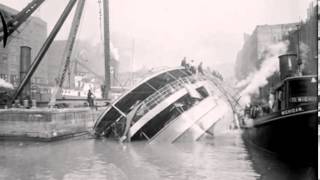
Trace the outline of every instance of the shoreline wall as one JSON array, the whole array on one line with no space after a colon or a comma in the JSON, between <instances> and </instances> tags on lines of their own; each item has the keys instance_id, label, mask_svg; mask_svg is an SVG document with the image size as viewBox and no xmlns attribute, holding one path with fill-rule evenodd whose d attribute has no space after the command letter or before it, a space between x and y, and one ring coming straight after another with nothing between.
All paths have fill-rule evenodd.
<instances>
[{"instance_id":1,"label":"shoreline wall","mask_svg":"<svg viewBox=\"0 0 320 180\"><path fill-rule=\"evenodd\" d=\"M13 139L22 140L49 141L61 139L74 136L74 135L87 133L91 131L95 121L98 117L102 110L103 109L95 110L87 108L59 109L50 109L38 108L36 109L12 109L0 110L0 139L5 140L15 140Z\"/></svg>"}]
</instances>

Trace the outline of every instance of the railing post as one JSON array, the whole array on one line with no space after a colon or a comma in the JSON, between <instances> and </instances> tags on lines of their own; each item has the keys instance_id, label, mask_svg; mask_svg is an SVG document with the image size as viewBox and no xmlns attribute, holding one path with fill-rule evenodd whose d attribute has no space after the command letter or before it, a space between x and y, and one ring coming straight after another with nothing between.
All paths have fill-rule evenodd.
<instances>
[{"instance_id":1,"label":"railing post","mask_svg":"<svg viewBox=\"0 0 320 180\"><path fill-rule=\"evenodd\" d=\"M127 117L127 115L114 105L112 103L111 106L117 110L122 116Z\"/></svg>"}]
</instances>

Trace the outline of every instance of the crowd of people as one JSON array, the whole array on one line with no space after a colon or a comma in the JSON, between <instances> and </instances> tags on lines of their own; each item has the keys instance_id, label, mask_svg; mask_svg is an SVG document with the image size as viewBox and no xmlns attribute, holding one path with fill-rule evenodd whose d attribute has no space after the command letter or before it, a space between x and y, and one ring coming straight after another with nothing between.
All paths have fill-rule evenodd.
<instances>
[{"instance_id":1,"label":"crowd of people","mask_svg":"<svg viewBox=\"0 0 320 180\"><path fill-rule=\"evenodd\" d=\"M199 64L197 68L196 67L195 62L196 61L192 60L188 63L186 57L184 57L181 62L181 66L182 66L188 70L193 74L195 74L199 73L203 75L204 75L203 66L202 68L203 63L201 61Z\"/></svg>"},{"instance_id":2,"label":"crowd of people","mask_svg":"<svg viewBox=\"0 0 320 180\"><path fill-rule=\"evenodd\" d=\"M190 60L190 62L187 61L186 57L184 57L181 62L181 66L185 67L190 72L193 74L197 74L198 73L202 75L204 75L203 67L203 63L201 61L198 65L196 69L195 61L194 60ZM212 70L212 75L221 80L222 81L223 81L223 77L222 76L218 71ZM211 71L210 69L209 71Z\"/></svg>"},{"instance_id":3,"label":"crowd of people","mask_svg":"<svg viewBox=\"0 0 320 180\"><path fill-rule=\"evenodd\" d=\"M212 70L212 75L213 75L222 81L223 81L223 79L222 75L218 72L214 70Z\"/></svg>"},{"instance_id":4,"label":"crowd of people","mask_svg":"<svg viewBox=\"0 0 320 180\"><path fill-rule=\"evenodd\" d=\"M248 116L246 117L254 119L262 116L265 114L267 114L271 112L273 110L267 105L269 104L258 104L254 105L250 104L248 105L246 105L244 111L245 116Z\"/></svg>"}]
</instances>

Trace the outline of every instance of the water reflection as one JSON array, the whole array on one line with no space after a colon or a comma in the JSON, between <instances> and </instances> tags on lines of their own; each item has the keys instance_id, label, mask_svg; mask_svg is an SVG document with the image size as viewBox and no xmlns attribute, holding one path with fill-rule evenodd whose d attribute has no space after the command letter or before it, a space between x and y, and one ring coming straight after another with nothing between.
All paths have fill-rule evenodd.
<instances>
[{"instance_id":1,"label":"water reflection","mask_svg":"<svg viewBox=\"0 0 320 180\"><path fill-rule=\"evenodd\" d=\"M158 179L228 179L233 180L268 179L294 179L307 177L301 175L304 170L298 171L288 168L283 164L269 157L263 156L257 151L246 148L240 136L240 132L232 132L211 138L205 139L200 142L167 144L147 145L143 142L134 142L130 144L120 144L116 142L103 139L99 140L85 138L74 140L69 140L51 143L30 143L8 142L0 142L0 179L109 179L113 180Z\"/></svg>"},{"instance_id":2,"label":"water reflection","mask_svg":"<svg viewBox=\"0 0 320 180\"><path fill-rule=\"evenodd\" d=\"M261 180L273 180L277 179L282 180L313 180L317 179L317 174L316 170L312 167L307 165L298 164L294 165L290 165L290 164L281 160L277 157L260 149L245 141L246 149L248 150L248 154L250 159L253 164L253 168L262 176L258 179Z\"/></svg>"}]
</instances>

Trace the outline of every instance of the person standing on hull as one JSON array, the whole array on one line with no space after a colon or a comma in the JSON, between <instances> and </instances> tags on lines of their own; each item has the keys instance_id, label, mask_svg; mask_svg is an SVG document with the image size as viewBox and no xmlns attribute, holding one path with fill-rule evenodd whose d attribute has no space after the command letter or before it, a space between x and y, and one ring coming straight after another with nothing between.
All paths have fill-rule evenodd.
<instances>
[{"instance_id":1,"label":"person standing on hull","mask_svg":"<svg viewBox=\"0 0 320 180\"><path fill-rule=\"evenodd\" d=\"M202 64L204 63L200 62L200 64L198 66L198 73L202 75L204 75Z\"/></svg>"},{"instance_id":2,"label":"person standing on hull","mask_svg":"<svg viewBox=\"0 0 320 180\"><path fill-rule=\"evenodd\" d=\"M187 61L187 59L185 56L182 60L180 65L186 69L189 75L190 72L190 76L192 74L191 70L191 66L190 65Z\"/></svg>"},{"instance_id":3,"label":"person standing on hull","mask_svg":"<svg viewBox=\"0 0 320 180\"><path fill-rule=\"evenodd\" d=\"M94 96L94 95L91 91L90 89L87 94L87 100L89 104L89 107L93 107L94 105L94 98L93 100Z\"/></svg>"},{"instance_id":4,"label":"person standing on hull","mask_svg":"<svg viewBox=\"0 0 320 180\"><path fill-rule=\"evenodd\" d=\"M193 73L191 74L196 74L196 69L194 60L191 60L190 65L190 71Z\"/></svg>"},{"instance_id":5,"label":"person standing on hull","mask_svg":"<svg viewBox=\"0 0 320 180\"><path fill-rule=\"evenodd\" d=\"M184 57L181 62L181 66L187 68L187 66L186 57Z\"/></svg>"}]
</instances>

